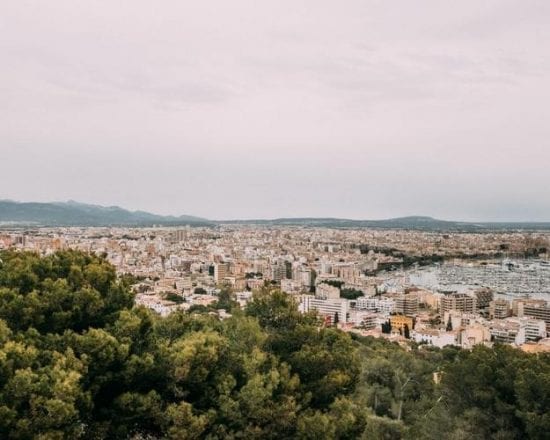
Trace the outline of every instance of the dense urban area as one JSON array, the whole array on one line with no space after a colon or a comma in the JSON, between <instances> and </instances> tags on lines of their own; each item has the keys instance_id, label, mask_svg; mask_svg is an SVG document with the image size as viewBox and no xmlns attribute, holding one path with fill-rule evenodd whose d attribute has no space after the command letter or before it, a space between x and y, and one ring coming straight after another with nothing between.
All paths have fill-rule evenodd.
<instances>
[{"instance_id":1,"label":"dense urban area","mask_svg":"<svg viewBox=\"0 0 550 440\"><path fill-rule=\"evenodd\" d=\"M8 438L236 438L387 439L414 438L439 439L545 439L550 431L550 232L507 231L472 233L231 224L212 227L153 227L149 228L79 227L0 230L0 397L0 436Z\"/></svg>"}]
</instances>

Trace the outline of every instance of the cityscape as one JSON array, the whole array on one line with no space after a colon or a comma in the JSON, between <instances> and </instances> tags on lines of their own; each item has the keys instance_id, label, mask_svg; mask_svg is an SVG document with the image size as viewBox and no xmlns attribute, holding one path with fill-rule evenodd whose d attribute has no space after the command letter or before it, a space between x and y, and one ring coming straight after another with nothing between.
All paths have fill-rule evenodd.
<instances>
[{"instance_id":1,"label":"cityscape","mask_svg":"<svg viewBox=\"0 0 550 440\"><path fill-rule=\"evenodd\" d=\"M478 344L491 346L495 343L506 343L530 352L550 351L550 232L513 232L482 234L383 230L261 226L251 224L213 227L97 228L47 228L31 230L4 230L0 235L0 249L17 249L36 252L44 256L66 249L75 249L104 256L121 275L131 275L135 280L136 304L151 308L163 317L177 310L193 310L198 307L207 308L217 302L221 291L229 293L243 310L257 289L279 289L291 297L302 313L316 311L326 325L362 335L379 337L405 344L411 341L443 348L448 345L469 349ZM223 319L231 316L229 309L211 309Z\"/></svg>"},{"instance_id":2,"label":"cityscape","mask_svg":"<svg viewBox=\"0 0 550 440\"><path fill-rule=\"evenodd\" d=\"M346 0L231 0L117 0L1 0L0 23L0 440L550 440L550 123L550 0Z\"/></svg>"}]
</instances>

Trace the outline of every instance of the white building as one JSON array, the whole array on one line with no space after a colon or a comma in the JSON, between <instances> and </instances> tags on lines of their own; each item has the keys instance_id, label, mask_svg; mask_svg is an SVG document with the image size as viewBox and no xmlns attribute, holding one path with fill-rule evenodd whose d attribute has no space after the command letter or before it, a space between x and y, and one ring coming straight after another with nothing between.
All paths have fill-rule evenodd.
<instances>
[{"instance_id":1,"label":"white building","mask_svg":"<svg viewBox=\"0 0 550 440\"><path fill-rule=\"evenodd\" d=\"M301 295L300 300L299 309L302 313L306 313L315 309L322 317L330 317L333 322L338 316L338 321L342 323L348 322L349 310L349 301L343 298L325 299L319 299L312 295Z\"/></svg>"},{"instance_id":2,"label":"white building","mask_svg":"<svg viewBox=\"0 0 550 440\"><path fill-rule=\"evenodd\" d=\"M395 300L388 298L383 298L371 297L364 296L356 299L356 307L361 310L367 310L376 312L381 313L387 315L395 311Z\"/></svg>"},{"instance_id":3,"label":"white building","mask_svg":"<svg viewBox=\"0 0 550 440\"><path fill-rule=\"evenodd\" d=\"M418 343L425 343L431 346L442 348L448 345L457 345L456 333L452 332L446 332L434 329L424 329L420 330L412 330L410 335L413 340Z\"/></svg>"}]
</instances>

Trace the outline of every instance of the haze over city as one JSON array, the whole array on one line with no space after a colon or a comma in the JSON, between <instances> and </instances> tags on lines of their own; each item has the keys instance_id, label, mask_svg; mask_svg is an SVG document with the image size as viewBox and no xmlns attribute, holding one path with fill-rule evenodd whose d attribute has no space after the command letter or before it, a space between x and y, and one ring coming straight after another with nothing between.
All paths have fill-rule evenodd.
<instances>
[{"instance_id":1,"label":"haze over city","mask_svg":"<svg viewBox=\"0 0 550 440\"><path fill-rule=\"evenodd\" d=\"M90 0L4 0L0 18L0 439L195 440L549 440L550 426L550 128L547 108L550 101L550 2L541 0L347 0L200 1Z\"/></svg>"},{"instance_id":2,"label":"haze over city","mask_svg":"<svg viewBox=\"0 0 550 440\"><path fill-rule=\"evenodd\" d=\"M545 109L550 96L550 3L543 1L384 2L380 1L282 1L258 4L252 1L214 2L133 2L41 2L5 1L0 21L2 68L0 72L0 150L3 166L0 175L0 198L28 201L75 200L168 214L189 214L214 219L319 216L371 219L427 214L442 219L502 221L550 221L549 130Z\"/></svg>"}]
</instances>

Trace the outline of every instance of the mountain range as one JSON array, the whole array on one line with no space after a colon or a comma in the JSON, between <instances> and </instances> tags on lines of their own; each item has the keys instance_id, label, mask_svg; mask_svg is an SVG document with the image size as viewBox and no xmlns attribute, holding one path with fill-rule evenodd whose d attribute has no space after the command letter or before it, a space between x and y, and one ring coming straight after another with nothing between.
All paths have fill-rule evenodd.
<instances>
[{"instance_id":1,"label":"mountain range","mask_svg":"<svg viewBox=\"0 0 550 440\"><path fill-rule=\"evenodd\" d=\"M174 226L188 224L205 225L212 224L207 220L199 217L184 215L178 217L157 215L142 211L131 211L115 206L106 207L97 205L86 204L73 201L64 202L42 203L31 202L25 203L6 200L0 200L0 224L15 224L41 226L150 226L156 224L168 226Z\"/></svg>"},{"instance_id":2,"label":"mountain range","mask_svg":"<svg viewBox=\"0 0 550 440\"><path fill-rule=\"evenodd\" d=\"M172 216L164 216L141 211L130 211L117 206L106 207L72 201L47 203L29 202L19 202L8 200L0 200L0 226L127 226L132 227L157 225L168 226L190 225L195 226L213 226L221 224L253 224L271 226L332 227L351 228L406 229L428 231L455 231L486 232L496 230L550 230L550 222L467 222L440 220L425 216L413 216L379 220L358 220L335 218L281 218L268 220L262 219L236 220L211 220L190 215Z\"/></svg>"}]
</instances>

